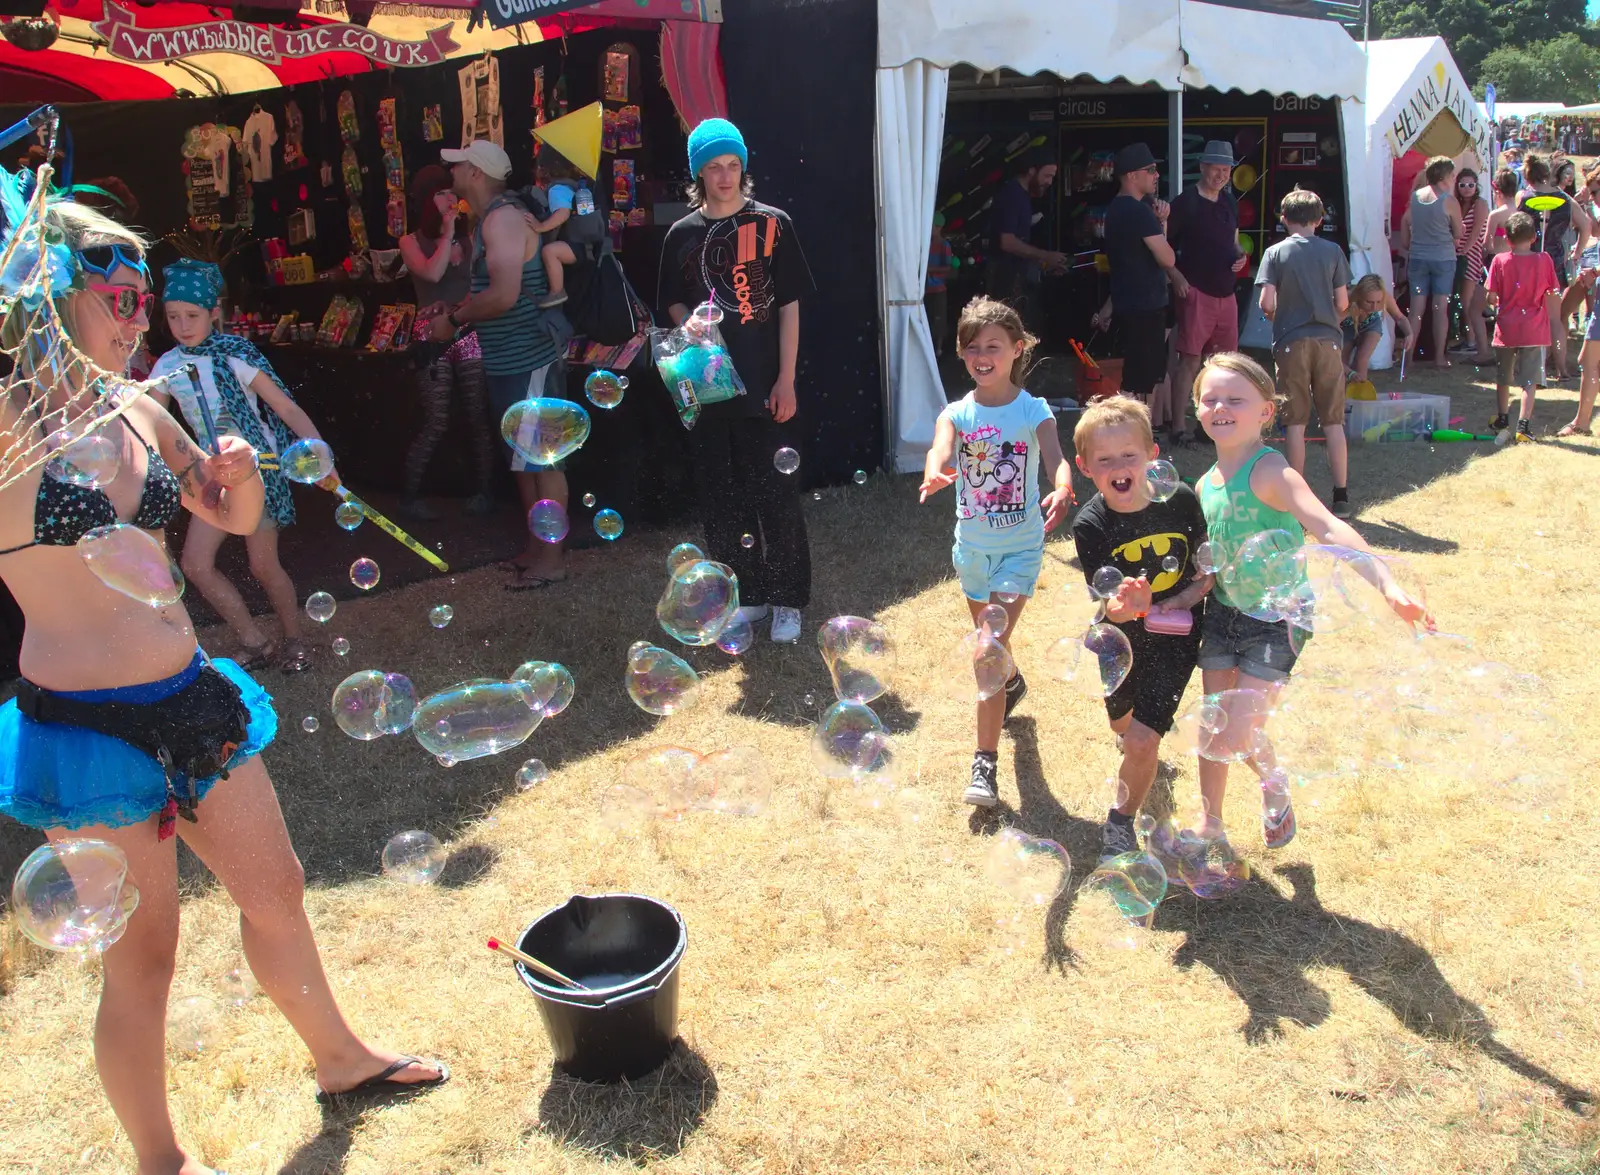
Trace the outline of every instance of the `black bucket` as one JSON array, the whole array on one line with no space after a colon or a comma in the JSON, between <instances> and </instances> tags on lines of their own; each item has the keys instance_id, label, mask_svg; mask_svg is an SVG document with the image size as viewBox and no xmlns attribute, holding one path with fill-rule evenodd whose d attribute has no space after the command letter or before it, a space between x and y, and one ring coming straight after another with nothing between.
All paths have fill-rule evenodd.
<instances>
[{"instance_id":1,"label":"black bucket","mask_svg":"<svg viewBox=\"0 0 1600 1175\"><path fill-rule=\"evenodd\" d=\"M588 988L568 989L517 964L517 972L535 997L559 1067L578 1080L609 1083L644 1076L666 1061L677 1034L679 965L687 943L685 923L675 909L652 898L630 894L578 896L540 916L520 934L518 948Z\"/></svg>"}]
</instances>

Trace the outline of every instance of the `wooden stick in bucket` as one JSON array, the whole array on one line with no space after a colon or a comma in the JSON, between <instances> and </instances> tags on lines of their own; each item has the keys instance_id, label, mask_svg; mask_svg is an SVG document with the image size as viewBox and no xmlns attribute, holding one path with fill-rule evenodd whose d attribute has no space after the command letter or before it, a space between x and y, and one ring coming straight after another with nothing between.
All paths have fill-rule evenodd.
<instances>
[{"instance_id":1,"label":"wooden stick in bucket","mask_svg":"<svg viewBox=\"0 0 1600 1175\"><path fill-rule=\"evenodd\" d=\"M582 990L586 990L585 986L575 981L535 958L491 936L487 944L489 949L505 953L536 972L569 988Z\"/></svg>"}]
</instances>

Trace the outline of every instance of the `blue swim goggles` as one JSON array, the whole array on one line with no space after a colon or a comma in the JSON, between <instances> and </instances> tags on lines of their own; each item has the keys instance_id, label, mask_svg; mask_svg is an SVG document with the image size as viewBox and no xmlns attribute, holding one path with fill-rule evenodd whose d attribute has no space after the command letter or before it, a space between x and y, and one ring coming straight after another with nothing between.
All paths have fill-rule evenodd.
<instances>
[{"instance_id":1,"label":"blue swim goggles","mask_svg":"<svg viewBox=\"0 0 1600 1175\"><path fill-rule=\"evenodd\" d=\"M148 279L149 273L144 257L137 251L127 246L113 243L86 247L78 251L77 256L82 268L108 280L117 268L126 267L142 274Z\"/></svg>"}]
</instances>

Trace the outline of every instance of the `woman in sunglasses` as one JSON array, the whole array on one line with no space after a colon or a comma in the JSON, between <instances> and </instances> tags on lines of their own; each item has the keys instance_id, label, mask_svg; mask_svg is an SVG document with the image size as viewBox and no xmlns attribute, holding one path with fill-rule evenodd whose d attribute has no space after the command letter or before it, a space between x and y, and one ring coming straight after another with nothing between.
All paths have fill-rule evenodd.
<instances>
[{"instance_id":1,"label":"woman in sunglasses","mask_svg":"<svg viewBox=\"0 0 1600 1175\"><path fill-rule=\"evenodd\" d=\"M46 464L0 482L0 574L26 615L19 694L0 708L0 812L41 830L53 841L95 837L123 851L141 899L121 938L106 950L93 1051L104 1089L136 1156L139 1175L202 1175L210 1169L182 1149L167 1106L164 1025L180 926L174 831L215 874L239 907L243 944L253 975L311 1049L321 1100L442 1082L445 1066L370 1047L354 1034L334 1001L302 902L303 876L260 754L277 730L269 696L236 665L204 656L183 605L152 606L118 592L94 575L74 544L94 528L126 522L160 541L179 508L235 534L250 533L261 516L265 497L252 448L238 436L223 436L217 453L207 454L147 395L94 431L113 445L118 459L89 485L51 475ZM74 348L93 368L73 367L47 384L10 375L0 386L0 459L49 452L64 419L85 413L101 384L97 372L120 375L147 325L151 302L142 240L123 227L69 201L47 203L42 230L24 221L21 178L0 168L0 197L10 231L24 224L0 281L14 301L0 328L0 346L61 345L66 359ZM24 283L45 266L52 272L58 320Z\"/></svg>"},{"instance_id":2,"label":"woman in sunglasses","mask_svg":"<svg viewBox=\"0 0 1600 1175\"><path fill-rule=\"evenodd\" d=\"M1462 168L1456 174L1455 194L1462 213L1462 230L1457 239L1456 287L1459 310L1459 332L1461 349L1473 364L1481 366L1494 363L1498 360L1490 345L1485 316L1485 295L1482 282L1485 270L1484 249L1488 235L1490 210L1487 200L1479 193L1479 174L1469 168Z\"/></svg>"}]
</instances>

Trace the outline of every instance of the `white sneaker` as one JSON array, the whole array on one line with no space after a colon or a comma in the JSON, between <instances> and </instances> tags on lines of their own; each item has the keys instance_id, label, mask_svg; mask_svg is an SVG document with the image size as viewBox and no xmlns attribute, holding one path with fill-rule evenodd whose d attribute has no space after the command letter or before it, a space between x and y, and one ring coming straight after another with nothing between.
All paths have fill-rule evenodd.
<instances>
[{"instance_id":1,"label":"white sneaker","mask_svg":"<svg viewBox=\"0 0 1600 1175\"><path fill-rule=\"evenodd\" d=\"M769 607L766 605L742 607L736 610L735 619L744 621L751 624L766 618L769 613Z\"/></svg>"},{"instance_id":2,"label":"white sneaker","mask_svg":"<svg viewBox=\"0 0 1600 1175\"><path fill-rule=\"evenodd\" d=\"M771 640L780 643L797 643L801 633L801 613L798 609L779 606L773 608L773 617L771 627Z\"/></svg>"}]
</instances>

